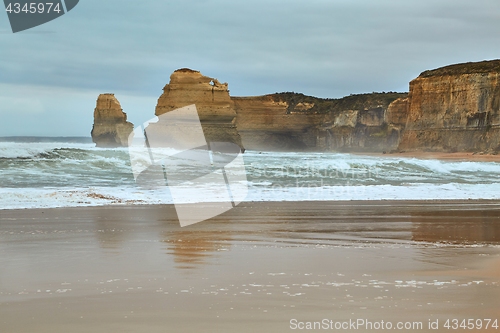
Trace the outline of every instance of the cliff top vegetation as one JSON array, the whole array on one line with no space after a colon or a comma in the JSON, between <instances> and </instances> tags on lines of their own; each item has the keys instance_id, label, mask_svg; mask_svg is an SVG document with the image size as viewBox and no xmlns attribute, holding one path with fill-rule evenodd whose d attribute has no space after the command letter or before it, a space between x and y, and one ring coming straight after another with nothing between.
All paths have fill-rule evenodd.
<instances>
[{"instance_id":1,"label":"cliff top vegetation","mask_svg":"<svg viewBox=\"0 0 500 333\"><path fill-rule=\"evenodd\" d=\"M423 72L418 76L421 78L425 78L434 76L457 75L472 74L479 73L500 72L500 60L489 60L491 61L471 62L450 65L432 70L428 70Z\"/></svg>"},{"instance_id":2,"label":"cliff top vegetation","mask_svg":"<svg viewBox=\"0 0 500 333\"><path fill-rule=\"evenodd\" d=\"M408 93L389 92L358 94L352 94L343 98L333 99L327 99L309 96L300 93L290 92L283 92L270 95L275 101L283 101L289 103L288 112L321 113L326 113L347 110L363 110L373 108L380 106L386 107L393 101L399 98L407 97ZM297 110L296 107L300 103L305 103L314 104L314 106L306 110Z\"/></svg>"}]
</instances>

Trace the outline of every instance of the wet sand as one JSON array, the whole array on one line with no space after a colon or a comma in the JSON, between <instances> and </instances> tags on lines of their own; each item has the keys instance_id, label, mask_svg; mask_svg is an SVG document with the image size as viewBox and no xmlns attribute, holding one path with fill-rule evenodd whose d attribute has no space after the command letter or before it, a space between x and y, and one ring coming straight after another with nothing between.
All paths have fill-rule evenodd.
<instances>
[{"instance_id":1,"label":"wet sand","mask_svg":"<svg viewBox=\"0 0 500 333\"><path fill-rule=\"evenodd\" d=\"M422 329L412 331L429 332L428 323L439 320L439 332L447 319L500 319L500 201L460 201L288 202L242 203L236 208L214 219L186 228L179 227L173 206L128 206L0 211L0 332L289 332L302 323L329 320L333 323L362 320L378 323L422 322ZM383 331L387 329L371 330L361 325L356 332ZM499 332L492 329L479 332Z\"/></svg>"}]
</instances>

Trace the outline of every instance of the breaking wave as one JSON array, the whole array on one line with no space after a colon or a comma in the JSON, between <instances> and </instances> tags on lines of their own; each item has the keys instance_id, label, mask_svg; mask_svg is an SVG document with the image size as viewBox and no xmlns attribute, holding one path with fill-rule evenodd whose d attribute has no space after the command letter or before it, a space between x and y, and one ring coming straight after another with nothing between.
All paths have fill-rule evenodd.
<instances>
[{"instance_id":1,"label":"breaking wave","mask_svg":"<svg viewBox=\"0 0 500 333\"><path fill-rule=\"evenodd\" d=\"M394 157L379 157L332 153L279 153L247 151L244 156L249 189L247 201L330 200L380 200L407 199L411 200L458 199L500 199L500 162L445 161ZM0 209L121 204L154 204L173 203L166 186L146 190L138 187L134 181L127 149L96 149L92 143L64 142L0 142ZM206 183L205 187L198 184L187 201L222 200L220 195ZM196 168L185 168L187 178L192 179L196 174ZM185 186L195 186L188 182Z\"/></svg>"}]
</instances>

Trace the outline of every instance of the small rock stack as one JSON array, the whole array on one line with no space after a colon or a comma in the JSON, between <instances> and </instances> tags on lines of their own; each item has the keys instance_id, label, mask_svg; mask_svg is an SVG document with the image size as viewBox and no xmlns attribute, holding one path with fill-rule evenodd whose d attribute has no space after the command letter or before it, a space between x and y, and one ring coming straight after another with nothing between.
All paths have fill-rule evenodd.
<instances>
[{"instance_id":1,"label":"small rock stack","mask_svg":"<svg viewBox=\"0 0 500 333\"><path fill-rule=\"evenodd\" d=\"M128 146L128 138L133 129L133 124L127 121L127 115L123 111L119 102L113 94L107 93L99 95L94 112L94 124L91 134L93 142L96 143L96 147L124 147Z\"/></svg>"}]
</instances>

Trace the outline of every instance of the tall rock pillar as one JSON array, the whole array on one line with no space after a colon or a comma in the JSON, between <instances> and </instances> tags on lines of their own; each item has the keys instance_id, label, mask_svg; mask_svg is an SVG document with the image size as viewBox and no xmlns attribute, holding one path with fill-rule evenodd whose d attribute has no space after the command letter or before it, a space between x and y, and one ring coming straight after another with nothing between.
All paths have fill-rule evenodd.
<instances>
[{"instance_id":1,"label":"tall rock pillar","mask_svg":"<svg viewBox=\"0 0 500 333\"><path fill-rule=\"evenodd\" d=\"M157 104L155 114L159 116L174 110L190 105L195 104L205 137L208 142L230 142L237 145L244 150L236 125L236 113L234 107L234 103L230 97L227 83L220 83L217 79L208 77L203 75L198 71L185 68L177 70L171 75L169 83L163 89L163 93L160 97ZM159 123L155 126L161 126L161 117Z\"/></svg>"},{"instance_id":2,"label":"tall rock pillar","mask_svg":"<svg viewBox=\"0 0 500 333\"><path fill-rule=\"evenodd\" d=\"M133 129L133 124L127 121L127 116L123 111L119 102L114 95L108 93L99 95L94 112L94 124L91 134L93 142L95 142L97 147L124 147L128 146L128 138Z\"/></svg>"}]
</instances>

